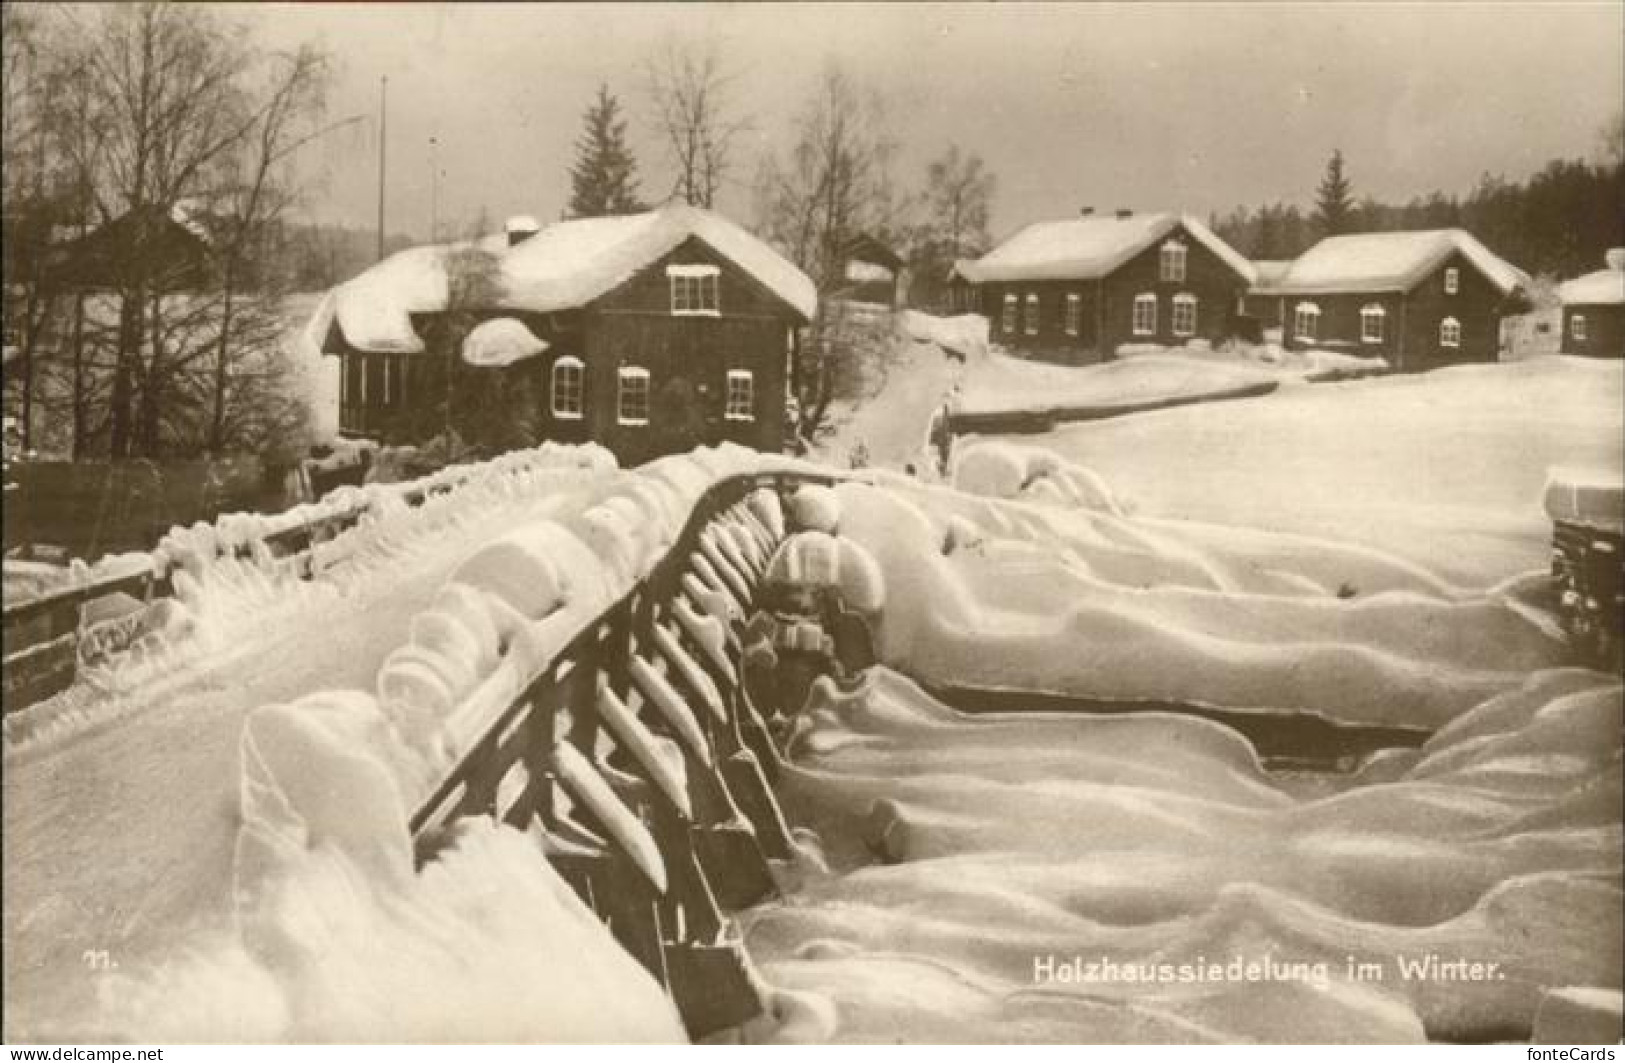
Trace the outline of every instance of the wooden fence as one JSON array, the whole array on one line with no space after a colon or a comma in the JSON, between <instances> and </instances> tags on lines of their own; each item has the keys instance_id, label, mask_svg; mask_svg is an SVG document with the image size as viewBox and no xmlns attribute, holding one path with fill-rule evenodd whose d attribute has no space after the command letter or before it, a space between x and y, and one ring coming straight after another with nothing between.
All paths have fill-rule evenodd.
<instances>
[{"instance_id":1,"label":"wooden fence","mask_svg":"<svg viewBox=\"0 0 1625 1063\"><path fill-rule=\"evenodd\" d=\"M174 593L170 575L147 564L140 568L76 585L3 608L3 662L0 666L0 677L3 681L3 711L8 714L34 704L71 686L78 676L80 644L85 633L81 621L86 604L123 594L145 606ZM269 535L261 540L273 559L290 559L295 572L306 580L316 575L314 547L354 526L370 508L364 503L308 520ZM408 488L400 496L408 506L419 506L429 497L454 489L461 481L451 479ZM252 543L235 547L234 556L245 557L253 553Z\"/></svg>"},{"instance_id":2,"label":"wooden fence","mask_svg":"<svg viewBox=\"0 0 1625 1063\"><path fill-rule=\"evenodd\" d=\"M629 593L584 627L470 747L410 820L419 862L429 860L454 838L458 819L486 815L521 828L540 822L549 859L628 951L668 989L690 1034L697 1037L738 1025L760 1012L762 1003L740 941L724 912L756 903L775 891L768 861L792 856L791 836L772 790L781 763L770 722L751 699L743 680L739 637L779 539L747 502L751 492L832 481L800 473L736 476L719 482L700 498L671 550ZM731 619L720 643L706 621L707 603L725 602ZM681 753L681 771L657 750L670 741Z\"/></svg>"}]
</instances>

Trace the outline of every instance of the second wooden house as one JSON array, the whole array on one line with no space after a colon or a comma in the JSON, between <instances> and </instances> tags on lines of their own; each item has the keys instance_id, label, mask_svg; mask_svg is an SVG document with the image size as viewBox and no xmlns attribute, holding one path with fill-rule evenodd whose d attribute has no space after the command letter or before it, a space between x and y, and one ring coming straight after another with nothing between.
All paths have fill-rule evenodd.
<instances>
[{"instance_id":1,"label":"second wooden house","mask_svg":"<svg viewBox=\"0 0 1625 1063\"><path fill-rule=\"evenodd\" d=\"M1384 232L1334 236L1322 240L1299 258L1267 288L1283 330L1283 344L1292 349L1318 348L1386 359L1398 371L1420 371L1448 364L1495 361L1499 354L1501 317L1526 308L1529 278L1462 229Z\"/></svg>"},{"instance_id":2,"label":"second wooden house","mask_svg":"<svg viewBox=\"0 0 1625 1063\"><path fill-rule=\"evenodd\" d=\"M507 233L463 244L414 248L394 255L329 293L310 324L310 339L341 361L340 426L344 434L392 443L419 443L451 432L490 451L549 441L601 443L626 464L725 440L776 452L786 441L786 390L797 372L799 332L816 312L817 295L811 279L757 238L719 215L676 202L643 214L565 221L541 229L524 217L510 221Z\"/></svg>"},{"instance_id":3,"label":"second wooden house","mask_svg":"<svg viewBox=\"0 0 1625 1063\"><path fill-rule=\"evenodd\" d=\"M990 339L1003 347L1058 362L1085 363L1108 358L1124 345L1180 346L1198 338L1218 343L1232 334L1242 298L1253 281L1250 263L1194 218L1168 213L1096 215L1086 210L1082 217L1029 225L978 260L955 263L952 283L990 323Z\"/></svg>"}]
</instances>

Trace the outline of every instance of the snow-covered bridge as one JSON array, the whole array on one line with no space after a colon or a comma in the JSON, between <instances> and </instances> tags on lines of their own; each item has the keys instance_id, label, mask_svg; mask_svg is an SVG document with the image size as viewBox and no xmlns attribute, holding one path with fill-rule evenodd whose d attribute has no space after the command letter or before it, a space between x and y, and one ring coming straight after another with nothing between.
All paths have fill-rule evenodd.
<instances>
[{"instance_id":1,"label":"snow-covered bridge","mask_svg":"<svg viewBox=\"0 0 1625 1063\"><path fill-rule=\"evenodd\" d=\"M321 578L302 582L251 556L202 563L171 640L101 679L7 720L6 883L52 881L59 890L7 911L8 1032L165 1038L562 1039L683 1036L661 982L694 953L749 958L742 983L767 1004L744 1036L785 1039L1396 1039L1526 1036L1550 990L1574 983L1617 991L1618 883L1619 682L1569 667L1531 577L1463 588L1371 546L1132 515L1100 478L1045 451L992 442L960 453L955 489L882 472L801 491L793 476L829 474L737 452L704 453L631 472L591 466L506 472L361 524L327 544ZM879 663L855 683L816 685L804 706L743 695L764 633L742 623L774 541L772 509L819 545L784 571L826 585L849 569ZM1312 709L1341 724L1416 726L1433 733L1420 748L1370 756L1350 773L1273 773L1235 729L1188 715L960 714L916 685L1191 703L1265 715ZM1034 964L1049 955L1149 968L1276 956L1304 978L1037 983ZM1408 981L1394 959L1431 954L1494 964L1498 977L1449 985ZM453 812L546 809L546 832L475 815L450 834L436 829ZM607 859L617 867L608 905L644 899L603 922L582 902ZM752 806L752 764L771 775L781 821ZM766 870L784 901L730 911ZM766 647L823 649L810 630L788 625ZM765 745L750 706L789 717ZM1384 972L1382 979L1348 977L1345 956ZM510 764L546 764L544 788Z\"/></svg>"}]
</instances>

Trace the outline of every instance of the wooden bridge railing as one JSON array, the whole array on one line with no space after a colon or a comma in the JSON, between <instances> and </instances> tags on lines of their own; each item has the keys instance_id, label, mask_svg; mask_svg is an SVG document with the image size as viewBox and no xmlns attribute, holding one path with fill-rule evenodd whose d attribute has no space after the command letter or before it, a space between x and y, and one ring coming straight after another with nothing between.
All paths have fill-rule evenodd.
<instances>
[{"instance_id":1,"label":"wooden bridge railing","mask_svg":"<svg viewBox=\"0 0 1625 1063\"><path fill-rule=\"evenodd\" d=\"M767 721L744 690L739 638L779 537L751 505L752 493L833 481L810 473L740 475L720 482L700 497L672 549L628 594L583 628L473 744L412 817L410 824L420 863L435 857L465 816L491 816L518 828L540 823L547 857L631 954L666 986L692 1036L736 1026L761 1011L759 989L725 912L757 902L775 889L768 861L792 856L790 833L772 790L781 761ZM676 745L682 770L661 750ZM725 610L728 624L709 621Z\"/></svg>"}]
</instances>

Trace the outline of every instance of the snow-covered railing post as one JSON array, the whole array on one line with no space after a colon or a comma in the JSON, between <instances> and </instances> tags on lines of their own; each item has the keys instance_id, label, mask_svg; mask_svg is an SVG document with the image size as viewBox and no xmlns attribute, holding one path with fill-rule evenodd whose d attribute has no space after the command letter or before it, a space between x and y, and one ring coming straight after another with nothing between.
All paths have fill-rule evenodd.
<instances>
[{"instance_id":1,"label":"snow-covered railing post","mask_svg":"<svg viewBox=\"0 0 1625 1063\"><path fill-rule=\"evenodd\" d=\"M798 473L735 476L716 483L700 497L670 548L643 579L569 641L534 682L474 741L410 820L420 862L434 858L461 817L491 815L517 827L540 826L547 857L628 950L668 988L690 1032L697 1036L736 1025L760 1013L759 990L725 911L755 903L775 890L769 861L792 856L790 833L769 781L778 770L778 749L741 682L740 635L780 535L753 514L746 500L759 489L778 491L826 477Z\"/></svg>"}]
</instances>

